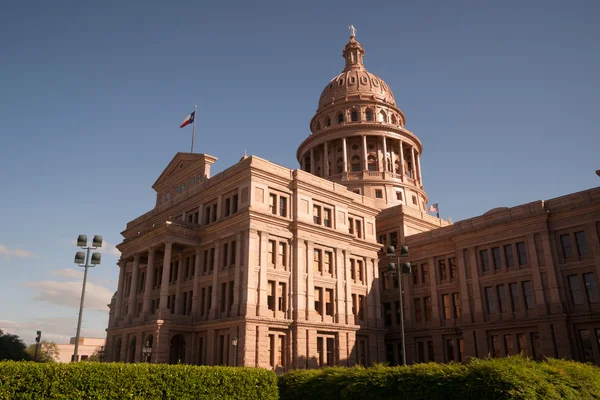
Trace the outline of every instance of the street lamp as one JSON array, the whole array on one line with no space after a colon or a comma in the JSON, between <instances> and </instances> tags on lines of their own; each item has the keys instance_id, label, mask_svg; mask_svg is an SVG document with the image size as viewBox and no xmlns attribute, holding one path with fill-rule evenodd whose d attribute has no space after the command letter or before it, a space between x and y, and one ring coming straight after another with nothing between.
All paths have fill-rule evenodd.
<instances>
[{"instance_id":1,"label":"street lamp","mask_svg":"<svg viewBox=\"0 0 600 400\"><path fill-rule=\"evenodd\" d=\"M388 269L387 267L388 273L393 276L398 276L399 286L399 300L400 314L401 330L402 352L402 365L406 367L406 353L405 338L404 323L403 302L402 279L403 275L411 274L411 264L407 262L400 264L400 257L408 257L408 246L401 246L399 256L396 256L396 250L394 246L387 246Z\"/></svg>"},{"instance_id":2,"label":"street lamp","mask_svg":"<svg viewBox=\"0 0 600 400\"><path fill-rule=\"evenodd\" d=\"M151 341L146 341L146 342L142 349L142 353L146 362L150 362L150 357L152 352L152 348L150 342Z\"/></svg>"},{"instance_id":3,"label":"street lamp","mask_svg":"<svg viewBox=\"0 0 600 400\"><path fill-rule=\"evenodd\" d=\"M78 351L82 318L86 285L88 269L89 267L93 267L100 264L101 260L101 253L93 253L91 257L91 263L90 260L90 251L102 247L103 237L99 235L94 235L92 242L92 246L87 247L87 235L79 235L77 241L77 245L87 252L80 251L76 253L74 263L78 264L80 267L84 267L84 273L82 291L76 335L75 342L74 353L72 361L78 362Z\"/></svg>"},{"instance_id":4,"label":"street lamp","mask_svg":"<svg viewBox=\"0 0 600 400\"><path fill-rule=\"evenodd\" d=\"M234 366L237 366L237 351L238 339L237 337L233 337L231 340L232 346L233 346L234 362Z\"/></svg>"}]
</instances>

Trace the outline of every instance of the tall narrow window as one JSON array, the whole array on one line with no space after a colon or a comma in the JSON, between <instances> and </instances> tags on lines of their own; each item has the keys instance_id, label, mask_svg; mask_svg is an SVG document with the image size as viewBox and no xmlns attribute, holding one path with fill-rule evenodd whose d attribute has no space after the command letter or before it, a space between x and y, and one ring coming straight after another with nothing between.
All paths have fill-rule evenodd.
<instances>
[{"instance_id":1,"label":"tall narrow window","mask_svg":"<svg viewBox=\"0 0 600 400\"><path fill-rule=\"evenodd\" d=\"M526 357L527 357L529 353L525 334L517 334L517 349L519 353Z\"/></svg>"},{"instance_id":2,"label":"tall narrow window","mask_svg":"<svg viewBox=\"0 0 600 400\"><path fill-rule=\"evenodd\" d=\"M327 227L331 227L332 225L331 217L332 215L332 210L327 208L324 208L324 226Z\"/></svg>"},{"instance_id":3,"label":"tall narrow window","mask_svg":"<svg viewBox=\"0 0 600 400\"><path fill-rule=\"evenodd\" d=\"M450 295L446 294L442 295L442 303L444 310L444 316L446 320L448 320L452 319L452 312L450 299Z\"/></svg>"},{"instance_id":4,"label":"tall narrow window","mask_svg":"<svg viewBox=\"0 0 600 400\"><path fill-rule=\"evenodd\" d=\"M360 321L364 321L365 315L364 311L365 307L365 296L363 295L359 295L358 298L358 308L359 306L358 314L359 312L358 316Z\"/></svg>"},{"instance_id":5,"label":"tall narrow window","mask_svg":"<svg viewBox=\"0 0 600 400\"><path fill-rule=\"evenodd\" d=\"M338 113L338 123L340 124L344 122L344 116L341 112L339 115Z\"/></svg>"},{"instance_id":6,"label":"tall narrow window","mask_svg":"<svg viewBox=\"0 0 600 400\"><path fill-rule=\"evenodd\" d=\"M278 300L278 311L286 312L286 292L285 288L286 284L281 282L278 285L277 302Z\"/></svg>"},{"instance_id":7,"label":"tall narrow window","mask_svg":"<svg viewBox=\"0 0 600 400\"><path fill-rule=\"evenodd\" d=\"M590 336L589 331L590 330L584 329L579 330L579 335L581 344L581 348L584 360L587 362L594 362L594 358Z\"/></svg>"},{"instance_id":8,"label":"tall narrow window","mask_svg":"<svg viewBox=\"0 0 600 400\"><path fill-rule=\"evenodd\" d=\"M579 305L584 303L582 293L581 295L581 290L578 276L576 275L571 275L569 276L568 277L568 281L571 294L571 297L574 305Z\"/></svg>"},{"instance_id":9,"label":"tall narrow window","mask_svg":"<svg viewBox=\"0 0 600 400\"><path fill-rule=\"evenodd\" d=\"M287 215L287 198L282 196L281 196L279 200L279 215L283 217L286 217Z\"/></svg>"},{"instance_id":10,"label":"tall narrow window","mask_svg":"<svg viewBox=\"0 0 600 400\"><path fill-rule=\"evenodd\" d=\"M314 304L315 310L319 315L323 315L322 304L322 288L315 288L314 293Z\"/></svg>"},{"instance_id":11,"label":"tall narrow window","mask_svg":"<svg viewBox=\"0 0 600 400\"><path fill-rule=\"evenodd\" d=\"M321 250L319 249L314 249L314 261L313 263L315 272L322 272L321 254Z\"/></svg>"},{"instance_id":12,"label":"tall narrow window","mask_svg":"<svg viewBox=\"0 0 600 400\"><path fill-rule=\"evenodd\" d=\"M332 253L328 251L325 251L324 254L324 271L330 274L333 274L332 255Z\"/></svg>"},{"instance_id":13,"label":"tall narrow window","mask_svg":"<svg viewBox=\"0 0 600 400\"><path fill-rule=\"evenodd\" d=\"M506 293L506 289L504 285L499 285L498 284L497 289L499 304L499 308L501 313L508 312L508 301Z\"/></svg>"},{"instance_id":14,"label":"tall narrow window","mask_svg":"<svg viewBox=\"0 0 600 400\"><path fill-rule=\"evenodd\" d=\"M480 256L481 264L483 272L487 272L490 270L488 254L488 250L486 249L482 250L480 250Z\"/></svg>"},{"instance_id":15,"label":"tall narrow window","mask_svg":"<svg viewBox=\"0 0 600 400\"><path fill-rule=\"evenodd\" d=\"M584 273L583 276L584 281L587 295L589 303L599 303L599 298L598 294L596 281L593 273Z\"/></svg>"},{"instance_id":16,"label":"tall narrow window","mask_svg":"<svg viewBox=\"0 0 600 400\"><path fill-rule=\"evenodd\" d=\"M358 219L355 220L356 228L356 234L358 238L362 238L362 224L360 220Z\"/></svg>"},{"instance_id":17,"label":"tall narrow window","mask_svg":"<svg viewBox=\"0 0 600 400\"><path fill-rule=\"evenodd\" d=\"M387 302L386 302L384 303L383 303L384 323L385 326L391 326L392 324L392 316L391 303Z\"/></svg>"},{"instance_id":18,"label":"tall narrow window","mask_svg":"<svg viewBox=\"0 0 600 400\"><path fill-rule=\"evenodd\" d=\"M371 110L367 110L365 114L366 120L367 121L372 121L373 119L372 111Z\"/></svg>"},{"instance_id":19,"label":"tall narrow window","mask_svg":"<svg viewBox=\"0 0 600 400\"><path fill-rule=\"evenodd\" d=\"M505 259L506 265L507 268L512 267L514 266L514 262L513 251L512 245L505 245L504 248Z\"/></svg>"},{"instance_id":20,"label":"tall narrow window","mask_svg":"<svg viewBox=\"0 0 600 400\"><path fill-rule=\"evenodd\" d=\"M352 111L351 114L351 121L353 122L357 122L358 120L358 113L356 111Z\"/></svg>"},{"instance_id":21,"label":"tall narrow window","mask_svg":"<svg viewBox=\"0 0 600 400\"><path fill-rule=\"evenodd\" d=\"M269 197L269 209L272 214L276 214L277 195L273 194L270 194Z\"/></svg>"},{"instance_id":22,"label":"tall narrow window","mask_svg":"<svg viewBox=\"0 0 600 400\"><path fill-rule=\"evenodd\" d=\"M431 321L432 319L432 306L431 297L425 297L423 298L425 309L425 321Z\"/></svg>"},{"instance_id":23,"label":"tall narrow window","mask_svg":"<svg viewBox=\"0 0 600 400\"><path fill-rule=\"evenodd\" d=\"M462 316L462 310L461 306L460 293L457 292L452 294L453 300L452 298L454 309L454 317L459 320Z\"/></svg>"},{"instance_id":24,"label":"tall narrow window","mask_svg":"<svg viewBox=\"0 0 600 400\"><path fill-rule=\"evenodd\" d=\"M446 261L445 259L442 259L438 260L438 267L440 279L442 281L447 279L447 272L446 265Z\"/></svg>"},{"instance_id":25,"label":"tall narrow window","mask_svg":"<svg viewBox=\"0 0 600 400\"><path fill-rule=\"evenodd\" d=\"M496 312L494 298L493 288L491 287L486 287L484 288L487 305L487 310L489 314L495 313Z\"/></svg>"},{"instance_id":26,"label":"tall narrow window","mask_svg":"<svg viewBox=\"0 0 600 400\"><path fill-rule=\"evenodd\" d=\"M326 295L325 303L326 309L326 314L330 316L334 316L334 296L333 289L326 289L325 293Z\"/></svg>"},{"instance_id":27,"label":"tall narrow window","mask_svg":"<svg viewBox=\"0 0 600 400\"><path fill-rule=\"evenodd\" d=\"M278 252L278 263L283 266L287 266L287 251L286 247L287 247L286 243L282 242L279 242L278 247L279 251Z\"/></svg>"},{"instance_id":28,"label":"tall narrow window","mask_svg":"<svg viewBox=\"0 0 600 400\"><path fill-rule=\"evenodd\" d=\"M526 309L533 309L535 305L533 289L531 281L522 281Z\"/></svg>"},{"instance_id":29,"label":"tall narrow window","mask_svg":"<svg viewBox=\"0 0 600 400\"><path fill-rule=\"evenodd\" d=\"M425 284L429 283L429 276L428 265L426 264L421 264L421 269L422 283Z\"/></svg>"},{"instance_id":30,"label":"tall narrow window","mask_svg":"<svg viewBox=\"0 0 600 400\"><path fill-rule=\"evenodd\" d=\"M357 280L360 282L364 282L364 276L363 265L363 261L361 260L356 260L357 272Z\"/></svg>"},{"instance_id":31,"label":"tall narrow window","mask_svg":"<svg viewBox=\"0 0 600 400\"><path fill-rule=\"evenodd\" d=\"M455 360L455 354L454 356L455 351L454 346L454 339L447 339L446 342L446 358L447 362L450 362Z\"/></svg>"},{"instance_id":32,"label":"tall narrow window","mask_svg":"<svg viewBox=\"0 0 600 400\"><path fill-rule=\"evenodd\" d=\"M499 339L498 335L492 335L490 338L490 351L493 357L500 357L501 355L499 343Z\"/></svg>"},{"instance_id":33,"label":"tall narrow window","mask_svg":"<svg viewBox=\"0 0 600 400\"><path fill-rule=\"evenodd\" d=\"M588 250L586 236L585 231L579 231L574 233L578 254L581 258L588 255Z\"/></svg>"},{"instance_id":34,"label":"tall narrow window","mask_svg":"<svg viewBox=\"0 0 600 400\"><path fill-rule=\"evenodd\" d=\"M500 249L499 247L496 247L492 248L492 255L493 259L494 269L500 269L501 267L501 260Z\"/></svg>"},{"instance_id":35,"label":"tall narrow window","mask_svg":"<svg viewBox=\"0 0 600 400\"><path fill-rule=\"evenodd\" d=\"M324 355L325 357L324 350L324 338L322 337L317 337L317 361L319 366L324 366Z\"/></svg>"},{"instance_id":36,"label":"tall narrow window","mask_svg":"<svg viewBox=\"0 0 600 400\"><path fill-rule=\"evenodd\" d=\"M267 259L270 265L274 266L276 263L275 251L276 243L274 240L269 240L267 244L268 255Z\"/></svg>"},{"instance_id":37,"label":"tall narrow window","mask_svg":"<svg viewBox=\"0 0 600 400\"><path fill-rule=\"evenodd\" d=\"M527 264L528 260L527 259L527 255L525 242L518 242L517 244L516 242L518 257L518 261L520 266Z\"/></svg>"},{"instance_id":38,"label":"tall narrow window","mask_svg":"<svg viewBox=\"0 0 600 400\"><path fill-rule=\"evenodd\" d=\"M518 290L518 284L516 283L509 283L509 288L511 299L511 308L513 312L516 311L520 311L519 297Z\"/></svg>"},{"instance_id":39,"label":"tall narrow window","mask_svg":"<svg viewBox=\"0 0 600 400\"><path fill-rule=\"evenodd\" d=\"M572 247L570 236L569 234L563 234L559 236L560 240L563 258L567 259L573 256Z\"/></svg>"},{"instance_id":40,"label":"tall narrow window","mask_svg":"<svg viewBox=\"0 0 600 400\"><path fill-rule=\"evenodd\" d=\"M275 282L273 281L268 281L267 284L267 305L269 310L275 310Z\"/></svg>"},{"instance_id":41,"label":"tall narrow window","mask_svg":"<svg viewBox=\"0 0 600 400\"><path fill-rule=\"evenodd\" d=\"M281 335L278 336L277 366L283 367L285 364L285 336Z\"/></svg>"},{"instance_id":42,"label":"tall narrow window","mask_svg":"<svg viewBox=\"0 0 600 400\"><path fill-rule=\"evenodd\" d=\"M321 207L319 206L313 206L313 222L316 224L320 225L321 223Z\"/></svg>"},{"instance_id":43,"label":"tall narrow window","mask_svg":"<svg viewBox=\"0 0 600 400\"><path fill-rule=\"evenodd\" d=\"M504 346L506 350L506 355L509 356L514 355L513 343L511 334L506 334L503 336Z\"/></svg>"},{"instance_id":44,"label":"tall narrow window","mask_svg":"<svg viewBox=\"0 0 600 400\"><path fill-rule=\"evenodd\" d=\"M415 314L415 322L419 323L422 322L422 316L421 303L421 299L419 298L415 298L417 299L413 299Z\"/></svg>"},{"instance_id":45,"label":"tall narrow window","mask_svg":"<svg viewBox=\"0 0 600 400\"><path fill-rule=\"evenodd\" d=\"M457 262L455 257L452 257L448 259L449 263L450 271L450 278L453 279L458 279Z\"/></svg>"}]
</instances>

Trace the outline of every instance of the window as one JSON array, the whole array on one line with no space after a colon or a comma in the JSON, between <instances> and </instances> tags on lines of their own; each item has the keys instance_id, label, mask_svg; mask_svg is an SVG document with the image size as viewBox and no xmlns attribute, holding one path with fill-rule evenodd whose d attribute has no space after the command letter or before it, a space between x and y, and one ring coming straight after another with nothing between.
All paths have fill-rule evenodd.
<instances>
[{"instance_id":1,"label":"window","mask_svg":"<svg viewBox=\"0 0 600 400\"><path fill-rule=\"evenodd\" d=\"M269 310L275 310L275 282L273 281L268 281L267 284L267 305Z\"/></svg>"},{"instance_id":2,"label":"window","mask_svg":"<svg viewBox=\"0 0 600 400\"><path fill-rule=\"evenodd\" d=\"M356 111L352 111L351 114L351 121L353 122L357 122L358 120L358 113Z\"/></svg>"},{"instance_id":3,"label":"window","mask_svg":"<svg viewBox=\"0 0 600 400\"><path fill-rule=\"evenodd\" d=\"M452 298L454 309L454 317L459 320L462 316L461 302L460 297L460 293L453 293L452 296L453 300Z\"/></svg>"},{"instance_id":4,"label":"window","mask_svg":"<svg viewBox=\"0 0 600 400\"><path fill-rule=\"evenodd\" d=\"M401 321L400 314L400 302L398 301L394 301L394 308L396 312L395 315L395 320L397 325L400 325Z\"/></svg>"},{"instance_id":5,"label":"window","mask_svg":"<svg viewBox=\"0 0 600 400\"><path fill-rule=\"evenodd\" d=\"M486 249L482 250L480 250L480 256L481 264L483 272L487 272L490 270L488 254L488 250Z\"/></svg>"},{"instance_id":6,"label":"window","mask_svg":"<svg viewBox=\"0 0 600 400\"><path fill-rule=\"evenodd\" d=\"M506 266L507 268L512 267L514 266L514 262L512 245L505 245L504 248L505 258Z\"/></svg>"},{"instance_id":7,"label":"window","mask_svg":"<svg viewBox=\"0 0 600 400\"><path fill-rule=\"evenodd\" d=\"M429 276L428 265L426 264L421 264L421 269L422 283L425 284L429 283Z\"/></svg>"},{"instance_id":8,"label":"window","mask_svg":"<svg viewBox=\"0 0 600 400\"><path fill-rule=\"evenodd\" d=\"M524 281L522 282L525 301L525 305L527 310L535 308L534 307L534 295L532 286L531 281Z\"/></svg>"},{"instance_id":9,"label":"window","mask_svg":"<svg viewBox=\"0 0 600 400\"><path fill-rule=\"evenodd\" d=\"M425 321L431 321L432 317L432 306L431 297L424 297L423 300L424 300L425 310Z\"/></svg>"},{"instance_id":10,"label":"window","mask_svg":"<svg viewBox=\"0 0 600 400\"><path fill-rule=\"evenodd\" d=\"M509 290L511 298L511 303L512 311L520 311L519 297L518 294L518 287L517 283L510 283L509 286Z\"/></svg>"},{"instance_id":11,"label":"window","mask_svg":"<svg viewBox=\"0 0 600 400\"><path fill-rule=\"evenodd\" d=\"M586 362L594 362L594 358L593 354L592 345L590 337L589 330L585 329L581 329L583 330L579 330L579 334L581 345L581 349L583 357Z\"/></svg>"},{"instance_id":12,"label":"window","mask_svg":"<svg viewBox=\"0 0 600 400\"><path fill-rule=\"evenodd\" d=\"M327 118L326 124L328 127L331 126L331 118Z\"/></svg>"},{"instance_id":13,"label":"window","mask_svg":"<svg viewBox=\"0 0 600 400\"><path fill-rule=\"evenodd\" d=\"M269 209L272 214L276 214L277 195L275 194L270 194L269 197Z\"/></svg>"},{"instance_id":14,"label":"window","mask_svg":"<svg viewBox=\"0 0 600 400\"><path fill-rule=\"evenodd\" d=\"M459 350L457 362L461 362L463 361L464 347L464 340L463 338L459 338L458 341L459 346L458 347Z\"/></svg>"},{"instance_id":15,"label":"window","mask_svg":"<svg viewBox=\"0 0 600 400\"><path fill-rule=\"evenodd\" d=\"M283 335L279 335L278 337L278 341L277 362L277 366L284 366L285 358L285 336Z\"/></svg>"},{"instance_id":16,"label":"window","mask_svg":"<svg viewBox=\"0 0 600 400\"><path fill-rule=\"evenodd\" d=\"M364 302L365 296L363 295L359 295L358 298L358 308L359 306L358 314L359 312L358 317L360 321L364 321L364 316L365 300Z\"/></svg>"},{"instance_id":17,"label":"window","mask_svg":"<svg viewBox=\"0 0 600 400\"><path fill-rule=\"evenodd\" d=\"M563 256L565 259L569 258L573 256L572 247L570 236L569 234L564 234L560 235L560 240Z\"/></svg>"},{"instance_id":18,"label":"window","mask_svg":"<svg viewBox=\"0 0 600 400\"><path fill-rule=\"evenodd\" d=\"M446 294L442 296L442 303L444 310L444 317L447 321L448 320L452 319L452 309L450 299L450 295Z\"/></svg>"},{"instance_id":19,"label":"window","mask_svg":"<svg viewBox=\"0 0 600 400\"><path fill-rule=\"evenodd\" d=\"M278 311L286 312L286 284L284 283L279 283L278 286L278 292L277 296L278 306Z\"/></svg>"},{"instance_id":20,"label":"window","mask_svg":"<svg viewBox=\"0 0 600 400\"><path fill-rule=\"evenodd\" d=\"M222 268L225 268L229 266L229 262L228 258L229 252L229 243L224 243L222 249L222 258L223 256Z\"/></svg>"},{"instance_id":21,"label":"window","mask_svg":"<svg viewBox=\"0 0 600 400\"><path fill-rule=\"evenodd\" d=\"M529 352L528 351L526 339L525 334L517 334L517 346L518 352L524 356L525 357L527 357Z\"/></svg>"},{"instance_id":22,"label":"window","mask_svg":"<svg viewBox=\"0 0 600 400\"><path fill-rule=\"evenodd\" d=\"M427 341L428 360L428 361L432 362L435 361L434 358L434 350L433 341Z\"/></svg>"},{"instance_id":23,"label":"window","mask_svg":"<svg viewBox=\"0 0 600 400\"><path fill-rule=\"evenodd\" d=\"M484 288L487 305L487 310L489 314L495 313L495 304L494 299L493 288L491 287L486 287Z\"/></svg>"},{"instance_id":24,"label":"window","mask_svg":"<svg viewBox=\"0 0 600 400\"><path fill-rule=\"evenodd\" d=\"M360 164L360 157L356 155L351 158L351 171L354 172L359 172L363 169L362 168Z\"/></svg>"},{"instance_id":25,"label":"window","mask_svg":"<svg viewBox=\"0 0 600 400\"><path fill-rule=\"evenodd\" d=\"M285 197L280 197L279 200L279 216L286 217L287 215L287 198Z\"/></svg>"},{"instance_id":26,"label":"window","mask_svg":"<svg viewBox=\"0 0 600 400\"><path fill-rule=\"evenodd\" d=\"M344 122L344 116L341 112L338 116L338 123L341 124Z\"/></svg>"},{"instance_id":27,"label":"window","mask_svg":"<svg viewBox=\"0 0 600 400\"><path fill-rule=\"evenodd\" d=\"M418 268L412 268L412 273L413 285L417 285L419 282Z\"/></svg>"},{"instance_id":28,"label":"window","mask_svg":"<svg viewBox=\"0 0 600 400\"><path fill-rule=\"evenodd\" d=\"M518 257L518 261L520 266L527 264L527 258L526 247L524 242L518 242L517 244L516 242Z\"/></svg>"},{"instance_id":29,"label":"window","mask_svg":"<svg viewBox=\"0 0 600 400\"><path fill-rule=\"evenodd\" d=\"M313 222L316 224L320 225L321 223L321 208L322 207L314 205L316 206L313 206Z\"/></svg>"},{"instance_id":30,"label":"window","mask_svg":"<svg viewBox=\"0 0 600 400\"><path fill-rule=\"evenodd\" d=\"M412 201L414 205L417 205L417 200L416 196L413 195L412 197Z\"/></svg>"},{"instance_id":31,"label":"window","mask_svg":"<svg viewBox=\"0 0 600 400\"><path fill-rule=\"evenodd\" d=\"M383 198L383 193L381 189L376 189L375 192L375 197L377 198L381 198L379 199Z\"/></svg>"},{"instance_id":32,"label":"window","mask_svg":"<svg viewBox=\"0 0 600 400\"><path fill-rule=\"evenodd\" d=\"M599 299L597 289L596 281L593 273L584 273L583 276L584 281L588 300L589 303L598 303Z\"/></svg>"},{"instance_id":33,"label":"window","mask_svg":"<svg viewBox=\"0 0 600 400\"><path fill-rule=\"evenodd\" d=\"M506 289L504 285L500 285L498 286L497 287L497 291L499 303L499 308L501 313L508 312L509 310L508 305L508 301L506 293Z\"/></svg>"},{"instance_id":34,"label":"window","mask_svg":"<svg viewBox=\"0 0 600 400\"><path fill-rule=\"evenodd\" d=\"M367 110L366 113L366 121L372 121L373 119L372 111L371 110Z\"/></svg>"},{"instance_id":35,"label":"window","mask_svg":"<svg viewBox=\"0 0 600 400\"><path fill-rule=\"evenodd\" d=\"M357 219L355 219L356 230L356 234L358 238L362 238L362 227L361 220Z\"/></svg>"},{"instance_id":36,"label":"window","mask_svg":"<svg viewBox=\"0 0 600 400\"><path fill-rule=\"evenodd\" d=\"M454 257L452 257L448 259L450 270L450 278L453 279L457 279L458 277L457 265L456 258Z\"/></svg>"},{"instance_id":37,"label":"window","mask_svg":"<svg viewBox=\"0 0 600 400\"><path fill-rule=\"evenodd\" d=\"M224 201L224 216L226 217L230 215L231 198L225 198Z\"/></svg>"},{"instance_id":38,"label":"window","mask_svg":"<svg viewBox=\"0 0 600 400\"><path fill-rule=\"evenodd\" d=\"M448 362L454 361L455 357L454 356L455 351L454 346L454 340L452 339L447 339L446 342L446 358Z\"/></svg>"},{"instance_id":39,"label":"window","mask_svg":"<svg viewBox=\"0 0 600 400\"><path fill-rule=\"evenodd\" d=\"M367 159L367 166L369 171L377 171L377 165L376 158L374 155L370 154Z\"/></svg>"},{"instance_id":40,"label":"window","mask_svg":"<svg viewBox=\"0 0 600 400\"><path fill-rule=\"evenodd\" d=\"M323 315L322 304L322 296L323 290L322 288L316 287L314 290L314 306L315 310L319 315Z\"/></svg>"},{"instance_id":41,"label":"window","mask_svg":"<svg viewBox=\"0 0 600 400\"><path fill-rule=\"evenodd\" d=\"M514 355L513 343L511 334L506 334L503 336L504 346L506 350L506 355L509 356Z\"/></svg>"},{"instance_id":42,"label":"window","mask_svg":"<svg viewBox=\"0 0 600 400\"><path fill-rule=\"evenodd\" d=\"M278 250L279 248L278 257L278 261L279 265L284 266L288 265L287 264L287 247L286 243L282 242L279 242Z\"/></svg>"},{"instance_id":43,"label":"window","mask_svg":"<svg viewBox=\"0 0 600 400\"><path fill-rule=\"evenodd\" d=\"M588 255L588 250L585 232L583 231L578 231L580 232L575 232L575 240L577 248L578 254L581 258Z\"/></svg>"},{"instance_id":44,"label":"window","mask_svg":"<svg viewBox=\"0 0 600 400\"><path fill-rule=\"evenodd\" d=\"M402 201L402 192L398 191L397 190L396 195L397 200Z\"/></svg>"},{"instance_id":45,"label":"window","mask_svg":"<svg viewBox=\"0 0 600 400\"><path fill-rule=\"evenodd\" d=\"M332 252L326 251L324 253L324 271L328 272L329 274L333 274L332 256Z\"/></svg>"},{"instance_id":46,"label":"window","mask_svg":"<svg viewBox=\"0 0 600 400\"><path fill-rule=\"evenodd\" d=\"M325 227L332 227L332 220L331 222L332 214L332 210L327 208L324 208L324 215L323 222Z\"/></svg>"},{"instance_id":47,"label":"window","mask_svg":"<svg viewBox=\"0 0 600 400\"><path fill-rule=\"evenodd\" d=\"M501 355L499 343L499 339L498 335L492 335L490 338L490 350L492 357L501 357Z\"/></svg>"},{"instance_id":48,"label":"window","mask_svg":"<svg viewBox=\"0 0 600 400\"><path fill-rule=\"evenodd\" d=\"M275 252L276 242L273 240L269 240L267 246L268 255L267 259L270 265L274 266L276 263Z\"/></svg>"},{"instance_id":49,"label":"window","mask_svg":"<svg viewBox=\"0 0 600 400\"><path fill-rule=\"evenodd\" d=\"M424 347L424 343L420 341L418 342L417 343L417 356L418 362L425 362L425 356Z\"/></svg>"},{"instance_id":50,"label":"window","mask_svg":"<svg viewBox=\"0 0 600 400\"><path fill-rule=\"evenodd\" d=\"M392 324L392 318L391 303L385 302L383 304L384 322L385 326L391 326Z\"/></svg>"},{"instance_id":51,"label":"window","mask_svg":"<svg viewBox=\"0 0 600 400\"><path fill-rule=\"evenodd\" d=\"M390 232L389 237L390 235L390 245L395 247L395 249L398 245L398 233L396 232Z\"/></svg>"},{"instance_id":52,"label":"window","mask_svg":"<svg viewBox=\"0 0 600 400\"><path fill-rule=\"evenodd\" d=\"M314 249L314 261L313 259L314 271L317 272L322 272L321 255L321 250L319 249Z\"/></svg>"},{"instance_id":53,"label":"window","mask_svg":"<svg viewBox=\"0 0 600 400\"><path fill-rule=\"evenodd\" d=\"M440 280L446 280L447 278L446 260L444 259L440 259L442 260L438 260L438 268L439 272Z\"/></svg>"},{"instance_id":54,"label":"window","mask_svg":"<svg viewBox=\"0 0 600 400\"><path fill-rule=\"evenodd\" d=\"M333 316L334 314L334 305L333 300L334 302L334 296L333 289L326 289L325 292L326 297L325 299L326 315Z\"/></svg>"},{"instance_id":55,"label":"window","mask_svg":"<svg viewBox=\"0 0 600 400\"><path fill-rule=\"evenodd\" d=\"M500 249L499 247L496 247L492 248L492 255L493 259L494 269L500 269L501 267L501 262Z\"/></svg>"}]
</instances>

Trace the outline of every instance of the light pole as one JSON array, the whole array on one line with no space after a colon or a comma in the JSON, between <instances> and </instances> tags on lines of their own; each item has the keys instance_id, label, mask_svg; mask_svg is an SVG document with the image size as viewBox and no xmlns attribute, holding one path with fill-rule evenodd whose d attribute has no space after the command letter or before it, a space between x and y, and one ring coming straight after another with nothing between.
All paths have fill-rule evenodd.
<instances>
[{"instance_id":1,"label":"light pole","mask_svg":"<svg viewBox=\"0 0 600 400\"><path fill-rule=\"evenodd\" d=\"M234 362L234 366L237 366L237 349L238 339L239 338L235 337L231 339L232 347L233 345Z\"/></svg>"},{"instance_id":2,"label":"light pole","mask_svg":"<svg viewBox=\"0 0 600 400\"><path fill-rule=\"evenodd\" d=\"M400 257L408 257L408 246L401 246L399 256L396 255L396 250L394 246L387 246L388 270L388 274L393 276L397 275L399 283L399 300L400 316L401 330L402 352L402 365L406 367L406 354L404 322L403 303L402 277L407 274L411 274L411 264L407 262L400 264Z\"/></svg>"},{"instance_id":3,"label":"light pole","mask_svg":"<svg viewBox=\"0 0 600 400\"><path fill-rule=\"evenodd\" d=\"M86 285L88 269L89 267L93 267L100 264L101 260L101 253L93 253L90 261L90 251L102 247L102 236L96 235L93 237L92 246L88 247L87 244L87 235L79 235L77 241L77 246L87 251L85 253L82 251L76 253L74 263L78 264L80 267L84 267L84 273L78 320L75 342L74 352L72 361L77 362L78 361L78 351L82 318Z\"/></svg>"},{"instance_id":4,"label":"light pole","mask_svg":"<svg viewBox=\"0 0 600 400\"><path fill-rule=\"evenodd\" d=\"M38 330L36 333L36 337L35 339L36 343L35 348L34 357L33 361L38 361L38 356L41 344L41 336L42 332Z\"/></svg>"},{"instance_id":5,"label":"light pole","mask_svg":"<svg viewBox=\"0 0 600 400\"><path fill-rule=\"evenodd\" d=\"M150 357L152 352L152 348L150 342L151 341L146 341L146 342L142 349L142 353L146 362L150 362Z\"/></svg>"}]
</instances>

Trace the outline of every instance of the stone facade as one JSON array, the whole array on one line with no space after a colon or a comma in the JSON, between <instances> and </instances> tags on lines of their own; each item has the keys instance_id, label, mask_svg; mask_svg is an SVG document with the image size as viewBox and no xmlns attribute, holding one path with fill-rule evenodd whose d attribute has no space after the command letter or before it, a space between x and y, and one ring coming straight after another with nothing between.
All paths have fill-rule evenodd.
<instances>
[{"instance_id":1,"label":"stone facade","mask_svg":"<svg viewBox=\"0 0 600 400\"><path fill-rule=\"evenodd\" d=\"M387 273L388 258L381 250L389 245L408 245L412 274L402 278L407 362L463 360L472 356L500 356L522 352L534 357L553 356L600 363L600 299L596 289L600 267L600 189L594 189L551 200L492 210L483 215L453 224L428 214L420 162L423 146L415 134L405 128L406 119L385 82L364 68L364 50L353 35L344 50L345 69L323 89L316 114L310 124L311 134L297 149L301 170L290 170L253 156L245 158L212 178L209 171L216 158L205 154L178 153L152 187L156 190L156 208L128 223L122 241L118 289L111 302L105 359L112 361L139 361L268 367L280 372L293 368L313 368L326 365L350 365L387 361L396 365L401 359L399 280ZM143 346L151 348L150 357L144 359Z\"/></svg>"}]
</instances>

